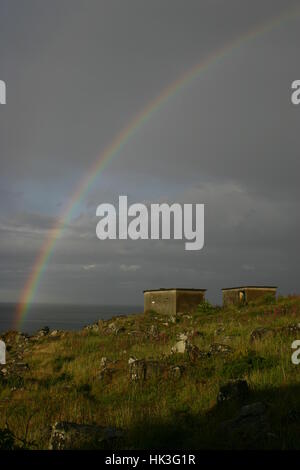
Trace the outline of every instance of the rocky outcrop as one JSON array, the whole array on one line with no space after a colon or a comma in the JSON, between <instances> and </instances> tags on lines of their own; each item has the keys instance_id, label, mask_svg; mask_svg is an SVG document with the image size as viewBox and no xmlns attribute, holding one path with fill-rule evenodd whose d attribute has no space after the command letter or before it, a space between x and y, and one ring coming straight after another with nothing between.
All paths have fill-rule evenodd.
<instances>
[{"instance_id":1,"label":"rocky outcrop","mask_svg":"<svg viewBox=\"0 0 300 470\"><path fill-rule=\"evenodd\" d=\"M226 435L233 442L237 440L242 443L245 447L252 446L262 440L271 436L269 424L267 418L267 408L265 404L261 402L258 402L243 406L240 410L238 415L233 419L221 423L220 427L220 431Z\"/></svg>"},{"instance_id":2,"label":"rocky outcrop","mask_svg":"<svg viewBox=\"0 0 300 470\"><path fill-rule=\"evenodd\" d=\"M53 425L49 445L49 450L73 450L96 449L101 445L101 443L107 442L122 436L122 432L114 428L98 426L99 425L79 424L71 422L58 422Z\"/></svg>"}]
</instances>

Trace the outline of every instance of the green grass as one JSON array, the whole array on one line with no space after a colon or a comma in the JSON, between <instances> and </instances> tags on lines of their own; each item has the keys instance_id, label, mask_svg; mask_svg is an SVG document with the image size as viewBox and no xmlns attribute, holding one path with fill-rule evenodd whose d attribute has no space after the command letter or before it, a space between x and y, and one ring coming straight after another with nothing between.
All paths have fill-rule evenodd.
<instances>
[{"instance_id":1,"label":"green grass","mask_svg":"<svg viewBox=\"0 0 300 470\"><path fill-rule=\"evenodd\" d=\"M179 315L174 324L169 318L152 312L146 315L133 315L102 322L99 332L90 331L70 332L61 337L47 337L29 343L24 359L29 365L29 370L22 373L22 377L11 377L8 382L2 380L0 384L0 429L4 430L7 422L11 431L21 442L25 435L29 448L46 449L49 441L49 426L60 420L119 427L124 430L124 439L115 443L116 448L130 449L149 448L241 448L240 442L225 443L217 432L219 422L235 417L241 404L233 402L220 406L216 403L219 387L230 379L243 378L249 382L250 394L246 402L265 401L269 407L268 415L276 440L260 444L265 448L300 448L297 432L298 423L289 418L300 409L300 367L291 363L291 342L298 338L286 333L266 337L251 343L250 336L253 329L260 327L277 329L300 321L300 297L279 298L275 303L269 299L240 308L215 308L207 304L191 318ZM128 360L131 355L141 359L152 359L160 361L166 370L173 366L180 366L182 373L180 379L167 374L154 375L144 382L132 383L129 378ZM171 347L175 344L179 333L189 333L190 341L202 351L208 351L212 343L226 343L233 349L230 354L202 358L192 363L186 354L170 355ZM102 356L109 360L108 368L113 371L111 375L100 378ZM115 334L107 327L112 322L125 330ZM11 447L10 435L3 432L2 439ZM158 335L150 335L151 325L156 327Z\"/></svg>"}]
</instances>

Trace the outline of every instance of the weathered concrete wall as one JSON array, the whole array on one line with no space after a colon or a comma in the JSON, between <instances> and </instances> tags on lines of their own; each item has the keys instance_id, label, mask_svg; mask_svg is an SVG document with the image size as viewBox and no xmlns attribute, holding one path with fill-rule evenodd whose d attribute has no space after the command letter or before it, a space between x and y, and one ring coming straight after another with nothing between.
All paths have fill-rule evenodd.
<instances>
[{"instance_id":1,"label":"weathered concrete wall","mask_svg":"<svg viewBox=\"0 0 300 470\"><path fill-rule=\"evenodd\" d=\"M205 292L192 290L170 289L172 290L163 290L144 292L144 311L147 312L153 310L160 314L172 315L179 313L189 312L191 313L197 311L198 305L205 299Z\"/></svg>"},{"instance_id":2,"label":"weathered concrete wall","mask_svg":"<svg viewBox=\"0 0 300 470\"><path fill-rule=\"evenodd\" d=\"M166 291L156 291L144 292L144 312L148 312L152 310L160 314L172 315L176 313L176 290L170 290Z\"/></svg>"},{"instance_id":3,"label":"weathered concrete wall","mask_svg":"<svg viewBox=\"0 0 300 470\"><path fill-rule=\"evenodd\" d=\"M276 288L258 287L246 287L242 288L223 290L223 306L227 306L231 304L239 305L241 304L258 300L260 298L270 295L276 297Z\"/></svg>"},{"instance_id":4,"label":"weathered concrete wall","mask_svg":"<svg viewBox=\"0 0 300 470\"><path fill-rule=\"evenodd\" d=\"M249 302L254 301L260 298L271 295L275 297L276 297L276 289L264 288L257 289L253 288L248 288L250 289L246 289L246 301Z\"/></svg>"},{"instance_id":5,"label":"weathered concrete wall","mask_svg":"<svg viewBox=\"0 0 300 470\"><path fill-rule=\"evenodd\" d=\"M204 301L205 297L205 292L197 291L182 291L178 290L177 292L176 313L193 313L197 311L197 309L198 305Z\"/></svg>"},{"instance_id":6,"label":"weathered concrete wall","mask_svg":"<svg viewBox=\"0 0 300 470\"><path fill-rule=\"evenodd\" d=\"M227 306L233 304L237 305L238 304L240 303L239 296L239 291L233 290L226 290L224 291L223 292L223 306Z\"/></svg>"}]
</instances>

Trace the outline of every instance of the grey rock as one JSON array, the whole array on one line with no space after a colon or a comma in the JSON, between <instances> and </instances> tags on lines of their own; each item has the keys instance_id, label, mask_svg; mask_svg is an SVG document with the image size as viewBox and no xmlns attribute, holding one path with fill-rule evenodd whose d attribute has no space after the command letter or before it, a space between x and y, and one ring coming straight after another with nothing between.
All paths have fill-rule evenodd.
<instances>
[{"instance_id":1,"label":"grey rock","mask_svg":"<svg viewBox=\"0 0 300 470\"><path fill-rule=\"evenodd\" d=\"M179 341L187 341L188 339L188 335L185 333L179 333L177 337Z\"/></svg>"},{"instance_id":2,"label":"grey rock","mask_svg":"<svg viewBox=\"0 0 300 470\"><path fill-rule=\"evenodd\" d=\"M172 347L171 352L174 353L184 354L186 352L187 348L187 340L180 340Z\"/></svg>"},{"instance_id":3,"label":"grey rock","mask_svg":"<svg viewBox=\"0 0 300 470\"><path fill-rule=\"evenodd\" d=\"M206 359L206 358L211 356L211 353L209 352L204 351L200 350L197 346L192 344L188 342L187 345L187 353L190 361L193 362L194 362L200 359Z\"/></svg>"},{"instance_id":4,"label":"grey rock","mask_svg":"<svg viewBox=\"0 0 300 470\"><path fill-rule=\"evenodd\" d=\"M36 333L36 337L43 337L49 335L50 331L49 327L47 326L46 326L42 328Z\"/></svg>"},{"instance_id":5,"label":"grey rock","mask_svg":"<svg viewBox=\"0 0 300 470\"><path fill-rule=\"evenodd\" d=\"M210 352L212 355L219 354L228 354L232 352L233 350L229 345L220 343L214 343L210 345Z\"/></svg>"}]
</instances>

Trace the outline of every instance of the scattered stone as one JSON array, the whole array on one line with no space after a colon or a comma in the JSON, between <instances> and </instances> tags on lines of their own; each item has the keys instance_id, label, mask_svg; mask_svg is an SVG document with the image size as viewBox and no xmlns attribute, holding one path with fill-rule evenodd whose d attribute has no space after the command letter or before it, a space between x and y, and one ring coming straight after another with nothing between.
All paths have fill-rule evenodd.
<instances>
[{"instance_id":1,"label":"scattered stone","mask_svg":"<svg viewBox=\"0 0 300 470\"><path fill-rule=\"evenodd\" d=\"M108 363L107 357L102 357L100 363L103 368L107 366L107 361Z\"/></svg>"},{"instance_id":2,"label":"scattered stone","mask_svg":"<svg viewBox=\"0 0 300 470\"><path fill-rule=\"evenodd\" d=\"M187 340L180 340L172 347L171 352L174 353L184 354L186 352L187 348Z\"/></svg>"},{"instance_id":3,"label":"scattered stone","mask_svg":"<svg viewBox=\"0 0 300 470\"><path fill-rule=\"evenodd\" d=\"M35 336L37 338L41 338L49 335L50 331L49 327L47 326L44 327L37 331L37 332Z\"/></svg>"},{"instance_id":4,"label":"scattered stone","mask_svg":"<svg viewBox=\"0 0 300 470\"><path fill-rule=\"evenodd\" d=\"M178 337L177 335L179 341L187 341L188 339L188 335L185 333L180 333L179 335L178 333Z\"/></svg>"},{"instance_id":5,"label":"scattered stone","mask_svg":"<svg viewBox=\"0 0 300 470\"><path fill-rule=\"evenodd\" d=\"M263 338L269 337L273 336L275 332L274 331L273 329L264 327L259 327L252 331L250 335L250 341L252 342L257 340L261 340Z\"/></svg>"},{"instance_id":6,"label":"scattered stone","mask_svg":"<svg viewBox=\"0 0 300 470\"><path fill-rule=\"evenodd\" d=\"M130 380L133 381L142 381L146 380L146 362L143 360L131 360L134 358L130 358L129 361L129 372Z\"/></svg>"},{"instance_id":7,"label":"scattered stone","mask_svg":"<svg viewBox=\"0 0 300 470\"><path fill-rule=\"evenodd\" d=\"M99 380L109 382L111 382L113 375L115 371L115 370L110 368L104 367L104 368L100 370L99 375Z\"/></svg>"},{"instance_id":8,"label":"scattered stone","mask_svg":"<svg viewBox=\"0 0 300 470\"><path fill-rule=\"evenodd\" d=\"M212 343L210 346L210 353L214 355L217 354L228 354L232 352L233 350L229 345L220 343Z\"/></svg>"},{"instance_id":9,"label":"scattered stone","mask_svg":"<svg viewBox=\"0 0 300 470\"><path fill-rule=\"evenodd\" d=\"M190 344L192 343L187 343L187 351L189 359L191 362L195 362L200 359L206 359L206 358L211 356L211 354L210 352L202 351L195 345Z\"/></svg>"},{"instance_id":10,"label":"scattered stone","mask_svg":"<svg viewBox=\"0 0 300 470\"><path fill-rule=\"evenodd\" d=\"M122 432L114 428L104 427L96 425L80 424L69 422L58 422L53 425L49 445L49 450L73 450L96 449L100 444L122 436Z\"/></svg>"},{"instance_id":11,"label":"scattered stone","mask_svg":"<svg viewBox=\"0 0 300 470\"><path fill-rule=\"evenodd\" d=\"M59 335L59 331L57 330L53 330L50 334L51 337L54 337Z\"/></svg>"},{"instance_id":12,"label":"scattered stone","mask_svg":"<svg viewBox=\"0 0 300 470\"><path fill-rule=\"evenodd\" d=\"M95 324L88 325L83 328L84 331L92 331L97 332L99 331L99 327L98 323L93 323Z\"/></svg>"},{"instance_id":13,"label":"scattered stone","mask_svg":"<svg viewBox=\"0 0 300 470\"><path fill-rule=\"evenodd\" d=\"M119 326L114 322L113 322L108 325L109 330L116 335L125 331L125 327L123 326Z\"/></svg>"},{"instance_id":14,"label":"scattered stone","mask_svg":"<svg viewBox=\"0 0 300 470\"><path fill-rule=\"evenodd\" d=\"M221 334L225 331L225 327L224 326L220 326L214 331L214 335L217 336Z\"/></svg>"},{"instance_id":15,"label":"scattered stone","mask_svg":"<svg viewBox=\"0 0 300 470\"><path fill-rule=\"evenodd\" d=\"M130 356L128 362L129 366L130 365L136 361L137 361L137 358L133 356Z\"/></svg>"},{"instance_id":16,"label":"scattered stone","mask_svg":"<svg viewBox=\"0 0 300 470\"><path fill-rule=\"evenodd\" d=\"M220 387L220 388L217 399L218 403L219 403L230 400L241 400L245 398L248 394L249 392L249 387L247 381L242 379L237 379L239 380L232 380L230 381L226 384Z\"/></svg>"},{"instance_id":17,"label":"scattered stone","mask_svg":"<svg viewBox=\"0 0 300 470\"><path fill-rule=\"evenodd\" d=\"M296 324L292 324L285 326L280 329L280 332L288 334L296 334L300 332L300 323Z\"/></svg>"},{"instance_id":18,"label":"scattered stone","mask_svg":"<svg viewBox=\"0 0 300 470\"><path fill-rule=\"evenodd\" d=\"M159 334L159 330L157 326L155 325L151 325L149 332L149 335L155 338L157 338Z\"/></svg>"},{"instance_id":19,"label":"scattered stone","mask_svg":"<svg viewBox=\"0 0 300 470\"><path fill-rule=\"evenodd\" d=\"M169 370L169 374L172 378L177 379L181 378L184 370L183 367L179 366L172 366Z\"/></svg>"}]
</instances>

